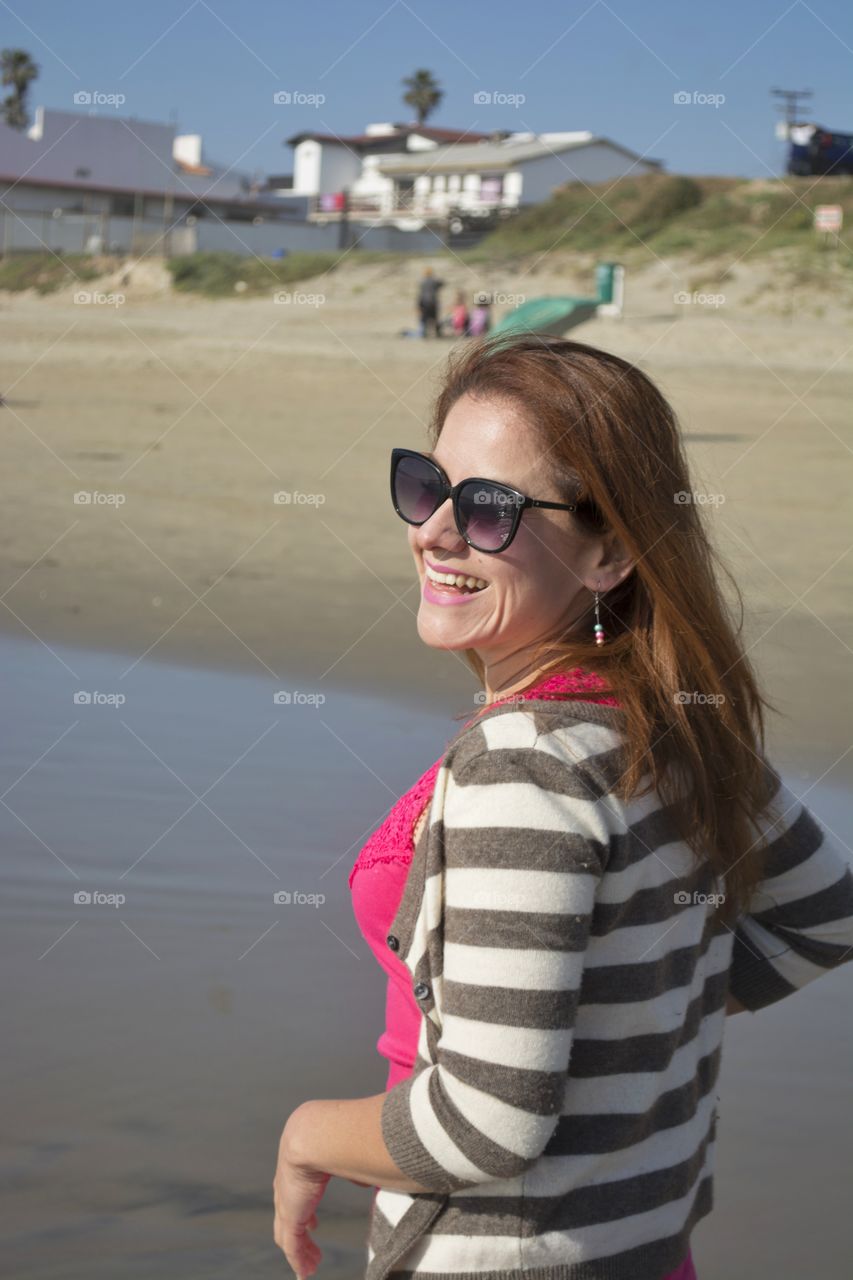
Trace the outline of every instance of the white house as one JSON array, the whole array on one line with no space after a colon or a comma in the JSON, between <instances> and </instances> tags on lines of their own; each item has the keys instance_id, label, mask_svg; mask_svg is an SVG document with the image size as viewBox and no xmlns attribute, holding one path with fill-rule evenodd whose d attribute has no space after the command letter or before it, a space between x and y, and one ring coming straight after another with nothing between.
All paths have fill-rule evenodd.
<instances>
[{"instance_id":1,"label":"white house","mask_svg":"<svg viewBox=\"0 0 853 1280\"><path fill-rule=\"evenodd\" d=\"M503 131L487 134L385 123L369 125L363 135L347 137L320 133L300 133L287 140L294 149L293 194L313 198L313 216L320 218L340 216L345 196L351 213L393 219L404 216L443 220L452 212L478 214L522 208L546 200L557 187L572 182L594 183L613 180L630 172L637 175L660 171L662 162L643 157L614 141L585 131L540 133Z\"/></svg>"}]
</instances>

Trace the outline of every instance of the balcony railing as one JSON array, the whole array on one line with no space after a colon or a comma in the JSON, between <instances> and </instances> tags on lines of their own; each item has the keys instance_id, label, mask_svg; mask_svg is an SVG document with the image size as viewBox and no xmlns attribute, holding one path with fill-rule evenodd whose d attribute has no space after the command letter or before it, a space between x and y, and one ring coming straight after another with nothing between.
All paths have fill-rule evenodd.
<instances>
[{"instance_id":1,"label":"balcony railing","mask_svg":"<svg viewBox=\"0 0 853 1280\"><path fill-rule=\"evenodd\" d=\"M397 201L390 208L378 197L350 196L346 207L350 216L431 218L443 220L453 211L458 210L459 204L452 201L433 202L436 192L423 195L413 195ZM326 219L332 220L340 218L345 210L342 197L315 196L309 204L309 216L319 220ZM488 198L464 207L466 211L497 214L500 210L514 207L500 198Z\"/></svg>"}]
</instances>

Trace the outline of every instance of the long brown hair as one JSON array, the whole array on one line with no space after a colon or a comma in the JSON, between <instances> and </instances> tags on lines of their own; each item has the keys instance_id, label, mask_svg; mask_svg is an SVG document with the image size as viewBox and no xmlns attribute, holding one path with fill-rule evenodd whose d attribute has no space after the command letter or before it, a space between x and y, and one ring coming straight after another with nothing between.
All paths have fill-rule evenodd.
<instances>
[{"instance_id":1,"label":"long brown hair","mask_svg":"<svg viewBox=\"0 0 853 1280\"><path fill-rule=\"evenodd\" d=\"M715 550L705 525L704 504L694 494L676 415L657 387L640 369L614 354L572 340L528 334L490 337L466 344L451 355L428 430L434 450L451 407L462 395L512 402L537 433L561 501L578 502L574 528L591 537L614 531L636 563L631 572L599 601L607 643L594 645L591 611L569 631L535 648L538 676L579 666L603 676L624 711L627 764L617 792L626 799L654 788L671 810L682 837L699 859L709 859L726 892L717 917L730 924L745 907L751 890L761 880L766 842L753 824L771 799L774 783L764 756L764 707L777 711L762 693L741 642L744 604L737 584ZM738 604L738 621L723 597L717 572L728 577ZM474 649L463 654L481 682L486 669Z\"/></svg>"}]
</instances>

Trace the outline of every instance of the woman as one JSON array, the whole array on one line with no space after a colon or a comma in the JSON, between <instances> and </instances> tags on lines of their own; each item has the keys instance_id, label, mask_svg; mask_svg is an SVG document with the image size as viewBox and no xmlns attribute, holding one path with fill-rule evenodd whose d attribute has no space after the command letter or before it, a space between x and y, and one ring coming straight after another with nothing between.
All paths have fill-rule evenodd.
<instances>
[{"instance_id":1,"label":"woman","mask_svg":"<svg viewBox=\"0 0 853 1280\"><path fill-rule=\"evenodd\" d=\"M572 341L526 335L471 343L454 355L435 407L428 452L393 450L392 499L406 529L422 591L417 626L424 644L462 654L483 685L484 702L366 845L350 876L358 921L389 976L387 1028L378 1045L391 1061L386 1091L370 1098L306 1101L286 1121L275 1179L275 1239L299 1277L318 1270L317 1206L332 1175L374 1188L365 1276L486 1277L490 1280L681 1280L694 1276L689 1233L712 1208L717 1079L726 1013L762 1009L853 956L853 878L840 852L764 759L763 698L721 594L672 409L642 371L615 356Z\"/></svg>"},{"instance_id":2,"label":"woman","mask_svg":"<svg viewBox=\"0 0 853 1280\"><path fill-rule=\"evenodd\" d=\"M438 322L439 300L439 294L444 282L436 278L431 267L427 267L424 271L418 293L418 308L420 320L420 330L422 338L428 338L430 328L436 338L441 336Z\"/></svg>"}]
</instances>

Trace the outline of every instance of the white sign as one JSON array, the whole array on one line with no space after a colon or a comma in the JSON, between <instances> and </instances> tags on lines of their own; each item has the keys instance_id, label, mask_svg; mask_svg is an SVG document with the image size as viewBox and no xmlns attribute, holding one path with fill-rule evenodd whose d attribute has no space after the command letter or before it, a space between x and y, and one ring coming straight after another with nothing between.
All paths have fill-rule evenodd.
<instances>
[{"instance_id":1,"label":"white sign","mask_svg":"<svg viewBox=\"0 0 853 1280\"><path fill-rule=\"evenodd\" d=\"M814 215L814 229L819 232L838 233L842 227L843 213L841 205L820 205L815 208Z\"/></svg>"}]
</instances>

